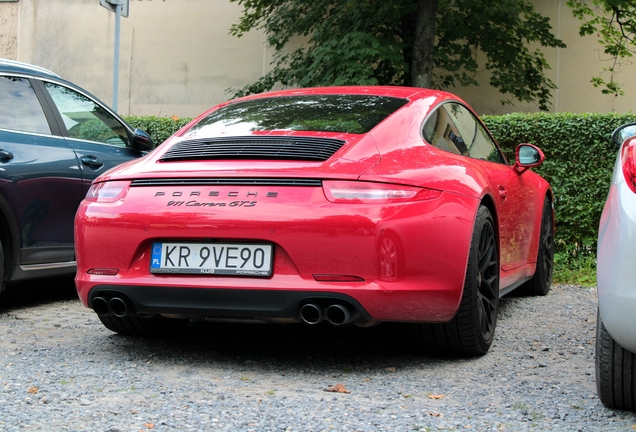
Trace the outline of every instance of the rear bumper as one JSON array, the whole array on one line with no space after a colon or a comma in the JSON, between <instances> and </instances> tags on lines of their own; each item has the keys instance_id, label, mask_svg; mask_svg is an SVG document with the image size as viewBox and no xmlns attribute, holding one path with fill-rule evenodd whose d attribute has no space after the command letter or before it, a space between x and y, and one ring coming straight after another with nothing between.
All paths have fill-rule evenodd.
<instances>
[{"instance_id":1,"label":"rear bumper","mask_svg":"<svg viewBox=\"0 0 636 432\"><path fill-rule=\"evenodd\" d=\"M99 283L80 281L76 276L76 283L80 297L85 306L93 308L93 300L99 296L108 300L114 297L123 297L131 302L133 312L144 315L154 314L171 315L194 319L241 318L263 320L283 320L301 322L300 309L304 304L315 303L325 308L332 304L344 304L358 311L364 320L394 322L447 322L455 315L462 292L462 286L453 287L419 284L400 283L393 287L374 283L362 283L358 286L331 284L306 283L300 288L271 288L272 283L261 283L259 288L200 287L184 286L160 286L104 283L106 278L102 276Z\"/></svg>"},{"instance_id":2,"label":"rear bumper","mask_svg":"<svg viewBox=\"0 0 636 432\"><path fill-rule=\"evenodd\" d=\"M333 304L345 304L358 311L364 320L372 320L372 318L357 301L350 296L338 293L310 292L282 290L243 290L221 289L171 288L162 288L143 286L96 286L91 291L88 303L92 305L94 299L99 297L107 299L118 297L129 300L132 306L131 313L146 315L162 314L179 316L192 319L223 318L231 319L284 320L298 322L302 321L300 314L301 307L306 304L315 304L325 308Z\"/></svg>"}]
</instances>

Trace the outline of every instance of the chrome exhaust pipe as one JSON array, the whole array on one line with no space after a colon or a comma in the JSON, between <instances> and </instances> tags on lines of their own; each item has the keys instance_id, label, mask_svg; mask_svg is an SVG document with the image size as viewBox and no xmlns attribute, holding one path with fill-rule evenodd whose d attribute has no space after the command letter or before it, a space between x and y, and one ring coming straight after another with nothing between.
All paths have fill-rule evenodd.
<instances>
[{"instance_id":1,"label":"chrome exhaust pipe","mask_svg":"<svg viewBox=\"0 0 636 432\"><path fill-rule=\"evenodd\" d=\"M110 311L114 315L119 318L121 318L130 314L133 312L133 308L128 299L119 297L113 297L108 303Z\"/></svg>"},{"instance_id":2,"label":"chrome exhaust pipe","mask_svg":"<svg viewBox=\"0 0 636 432\"><path fill-rule=\"evenodd\" d=\"M345 325L356 321L360 318L360 314L356 309L351 310L351 309L341 304L333 304L326 309L325 313L327 321L331 324L337 326Z\"/></svg>"},{"instance_id":3,"label":"chrome exhaust pipe","mask_svg":"<svg viewBox=\"0 0 636 432\"><path fill-rule=\"evenodd\" d=\"M311 303L309 303L302 306L300 310L300 316L304 322L311 325L320 323L323 320L324 316L323 308L321 306Z\"/></svg>"},{"instance_id":4,"label":"chrome exhaust pipe","mask_svg":"<svg viewBox=\"0 0 636 432\"><path fill-rule=\"evenodd\" d=\"M103 297L94 297L91 303L91 306L95 313L99 315L107 315L109 312L109 306L108 299Z\"/></svg>"}]
</instances>

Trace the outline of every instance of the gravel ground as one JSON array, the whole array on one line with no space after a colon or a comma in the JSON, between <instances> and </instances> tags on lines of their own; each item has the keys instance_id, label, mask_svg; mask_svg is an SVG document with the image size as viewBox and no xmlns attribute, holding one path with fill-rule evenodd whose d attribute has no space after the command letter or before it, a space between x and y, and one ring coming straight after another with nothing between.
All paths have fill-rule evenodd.
<instances>
[{"instance_id":1,"label":"gravel ground","mask_svg":"<svg viewBox=\"0 0 636 432\"><path fill-rule=\"evenodd\" d=\"M298 325L260 325L194 324L178 337L153 339L119 337L104 328L93 313L80 305L69 280L12 287L0 296L0 430L101 431L338 431L533 430L582 431L633 430L636 426L634 413L605 409L596 396L594 377L594 350L596 311L596 289L557 285L547 297L509 297L502 299L495 342L487 356L469 359L451 359L416 353L412 348L407 326L385 324L369 329Z\"/></svg>"}]
</instances>

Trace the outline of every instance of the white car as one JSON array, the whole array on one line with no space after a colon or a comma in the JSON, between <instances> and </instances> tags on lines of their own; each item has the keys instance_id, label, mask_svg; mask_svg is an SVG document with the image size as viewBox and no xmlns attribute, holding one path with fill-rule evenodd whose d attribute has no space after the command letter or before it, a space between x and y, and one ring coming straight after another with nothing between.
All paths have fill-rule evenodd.
<instances>
[{"instance_id":1,"label":"white car","mask_svg":"<svg viewBox=\"0 0 636 432\"><path fill-rule=\"evenodd\" d=\"M612 408L631 410L636 409L636 237L636 123L629 123L620 127L613 133L612 138L620 147L616 160L609 194L602 214L599 228L597 274L599 308L597 324L596 355L596 375L597 393L603 404Z\"/></svg>"}]
</instances>

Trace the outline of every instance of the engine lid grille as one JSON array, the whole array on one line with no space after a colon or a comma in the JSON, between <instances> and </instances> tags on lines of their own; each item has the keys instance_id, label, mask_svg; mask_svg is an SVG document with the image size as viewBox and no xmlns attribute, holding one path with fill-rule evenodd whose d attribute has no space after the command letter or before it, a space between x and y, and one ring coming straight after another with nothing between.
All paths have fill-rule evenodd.
<instances>
[{"instance_id":1,"label":"engine lid grille","mask_svg":"<svg viewBox=\"0 0 636 432\"><path fill-rule=\"evenodd\" d=\"M284 186L307 187L321 187L323 182L319 179L285 178L185 178L163 179L156 178L154 179L137 179L132 181L132 186L142 187L153 186Z\"/></svg>"},{"instance_id":2,"label":"engine lid grille","mask_svg":"<svg viewBox=\"0 0 636 432\"><path fill-rule=\"evenodd\" d=\"M306 161L326 161L345 144L344 140L327 138L284 136L252 136L248 137L231 137L198 139L182 141L176 144L162 156L159 160L163 162L197 160L283 160Z\"/></svg>"}]
</instances>

